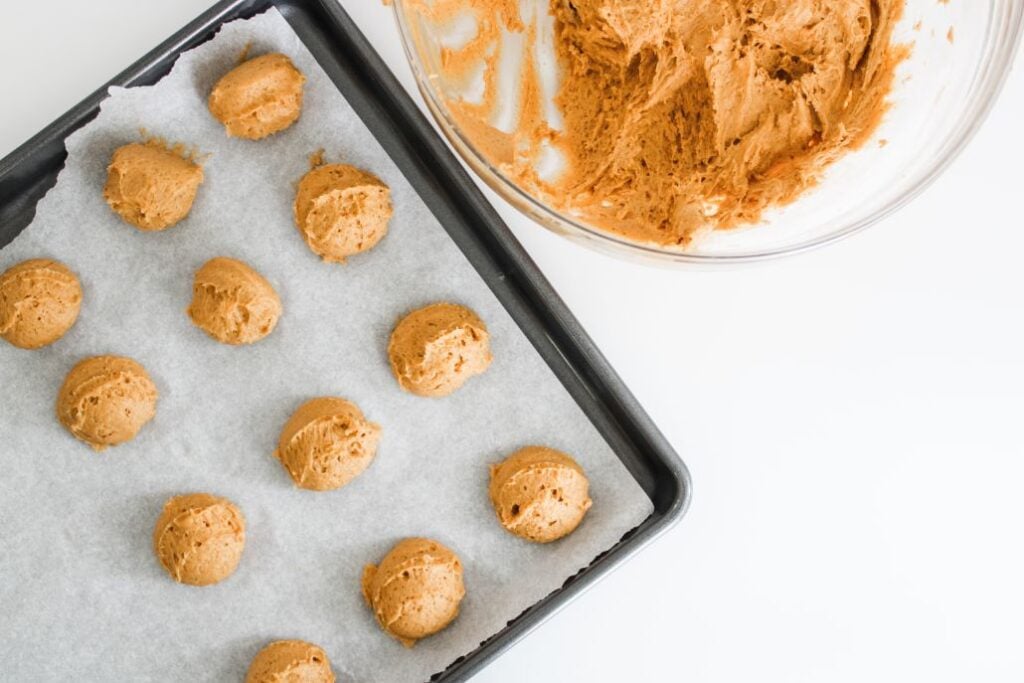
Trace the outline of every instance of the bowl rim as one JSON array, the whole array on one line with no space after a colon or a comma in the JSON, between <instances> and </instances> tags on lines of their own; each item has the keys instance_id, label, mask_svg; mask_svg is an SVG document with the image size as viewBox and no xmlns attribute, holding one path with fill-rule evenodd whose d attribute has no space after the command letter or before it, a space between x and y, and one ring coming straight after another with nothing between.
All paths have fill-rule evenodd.
<instances>
[{"instance_id":1,"label":"bowl rim","mask_svg":"<svg viewBox=\"0 0 1024 683\"><path fill-rule=\"evenodd\" d=\"M922 194L954 161L978 132L997 101L1014 63L1024 30L1024 3L1017 0L989 0L994 11L990 12L983 39L984 51L976 64L965 99L968 104L935 153L935 161L903 192L868 214L830 232L791 244L747 253L723 254L699 254L628 240L574 219L553 209L511 181L480 154L449 113L437 90L430 86L431 81L417 52L413 29L406 20L405 0L393 0L391 4L406 58L423 99L441 131L465 162L489 187L518 210L550 231L597 251L623 258L666 264L736 264L760 262L808 252L840 241L858 233L890 216Z\"/></svg>"}]
</instances>

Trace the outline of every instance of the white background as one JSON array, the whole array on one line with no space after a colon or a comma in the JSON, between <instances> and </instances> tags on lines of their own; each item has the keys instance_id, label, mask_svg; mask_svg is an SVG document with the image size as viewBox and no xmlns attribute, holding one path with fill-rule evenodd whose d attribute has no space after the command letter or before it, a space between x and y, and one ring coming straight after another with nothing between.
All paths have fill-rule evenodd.
<instances>
[{"instance_id":1,"label":"white background","mask_svg":"<svg viewBox=\"0 0 1024 683\"><path fill-rule=\"evenodd\" d=\"M764 265L713 271L651 269L593 254L548 233L490 195L512 228L690 467L696 487L692 510L678 527L541 628L475 679L487 683L579 680L686 681L1020 681L1024 679L1024 224L1021 207L1024 192L1024 74L1018 64L996 108L969 148L935 185L909 207L865 233L821 251ZM208 6L207 0L156 2L125 0L22 2L0 2L0 156L7 153ZM390 14L374 0L341 0L410 91L415 89Z\"/></svg>"}]
</instances>

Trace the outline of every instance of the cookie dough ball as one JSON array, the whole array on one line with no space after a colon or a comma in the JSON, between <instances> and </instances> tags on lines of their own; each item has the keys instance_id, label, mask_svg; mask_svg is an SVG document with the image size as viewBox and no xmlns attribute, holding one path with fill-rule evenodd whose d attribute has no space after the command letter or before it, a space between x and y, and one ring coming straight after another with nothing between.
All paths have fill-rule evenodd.
<instances>
[{"instance_id":1,"label":"cookie dough ball","mask_svg":"<svg viewBox=\"0 0 1024 683\"><path fill-rule=\"evenodd\" d=\"M336 397L322 397L313 399L301 405L284 426L274 455L282 464L299 488L322 491L337 489L347 484L367 468L375 456L381 430L378 425L366 420L359 408L351 402Z\"/></svg>"},{"instance_id":2,"label":"cookie dough ball","mask_svg":"<svg viewBox=\"0 0 1024 683\"><path fill-rule=\"evenodd\" d=\"M143 366L130 358L115 356L98 356L84 359L71 369L58 393L56 411L59 421L77 438L92 446L96 451L131 440L145 424L155 416L158 393L156 388Z\"/></svg>"},{"instance_id":3,"label":"cookie dough ball","mask_svg":"<svg viewBox=\"0 0 1024 683\"><path fill-rule=\"evenodd\" d=\"M238 508L229 500L204 493L196 493L173 497L167 501L154 529L153 540L155 553L162 566L176 582L200 586L217 583L234 573L240 561L245 543L245 520Z\"/></svg>"},{"instance_id":4,"label":"cookie dough ball","mask_svg":"<svg viewBox=\"0 0 1024 683\"><path fill-rule=\"evenodd\" d=\"M581 467L567 454L543 446L530 446L518 450L501 463L492 466L489 493L500 523L510 532L525 539L540 543L546 543L560 539L575 530L592 504L588 494L589 483Z\"/></svg>"},{"instance_id":5,"label":"cookie dough ball","mask_svg":"<svg viewBox=\"0 0 1024 683\"><path fill-rule=\"evenodd\" d=\"M128 144L116 150L108 169L108 177L104 190L104 197L113 210L127 222L143 231L157 231L165 229L184 219L189 213L200 185L204 178L202 167L158 142Z\"/></svg>"},{"instance_id":6,"label":"cookie dough ball","mask_svg":"<svg viewBox=\"0 0 1024 683\"><path fill-rule=\"evenodd\" d=\"M419 396L440 397L452 393L472 377L483 373L493 360L489 345L489 336L486 326L474 312L462 306L448 303L438 303L414 311L400 321L392 333L388 348L389 359L394 374L402 388Z\"/></svg>"},{"instance_id":7,"label":"cookie dough ball","mask_svg":"<svg viewBox=\"0 0 1024 683\"><path fill-rule=\"evenodd\" d=\"M422 538L408 538L398 543L377 566L367 565L364 570L362 584L364 598L384 631L398 640L407 647L412 647L416 641L441 631L457 617L460 603L465 594L462 565L458 557L450 549L435 541Z\"/></svg>"},{"instance_id":8,"label":"cookie dough ball","mask_svg":"<svg viewBox=\"0 0 1024 683\"><path fill-rule=\"evenodd\" d=\"M285 640L271 643L265 647L254 657L245 679L245 683L334 683L335 677L329 660L323 649L311 643L300 640Z\"/></svg>"},{"instance_id":9,"label":"cookie dough ball","mask_svg":"<svg viewBox=\"0 0 1024 683\"><path fill-rule=\"evenodd\" d=\"M223 124L229 136L245 138L253 140L260 139L288 128L299 118L302 108L304 76L284 54L273 53L250 59L229 72L219 80L209 96L208 104L211 114Z\"/></svg>"},{"instance_id":10,"label":"cookie dough ball","mask_svg":"<svg viewBox=\"0 0 1024 683\"><path fill-rule=\"evenodd\" d=\"M193 287L193 299L187 312L193 322L216 340L229 345L251 344L272 333L282 312L281 302L272 285L263 277L244 262L226 257L218 257L208 261L196 272Z\"/></svg>"},{"instance_id":11,"label":"cookie dough ball","mask_svg":"<svg viewBox=\"0 0 1024 683\"><path fill-rule=\"evenodd\" d=\"M25 349L35 349L52 343L61 338L74 324L80 311L82 292L80 284L75 274L60 262L47 259L32 259L17 264L0 275L0 337L17 347Z\"/></svg>"},{"instance_id":12,"label":"cookie dough ball","mask_svg":"<svg viewBox=\"0 0 1024 683\"><path fill-rule=\"evenodd\" d=\"M293 209L297 228L311 250L328 262L343 263L347 257L369 250L385 236L393 212L389 188L376 176L348 165L336 164L315 167L300 180Z\"/></svg>"}]
</instances>

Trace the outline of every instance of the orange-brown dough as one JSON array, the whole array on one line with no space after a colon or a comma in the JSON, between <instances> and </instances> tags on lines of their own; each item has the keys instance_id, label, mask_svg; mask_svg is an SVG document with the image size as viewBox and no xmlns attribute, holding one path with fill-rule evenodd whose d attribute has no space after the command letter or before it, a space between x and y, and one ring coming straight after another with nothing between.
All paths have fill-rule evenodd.
<instances>
[{"instance_id":1,"label":"orange-brown dough","mask_svg":"<svg viewBox=\"0 0 1024 683\"><path fill-rule=\"evenodd\" d=\"M299 118L302 109L304 77L287 56L276 52L249 59L223 76L214 87L209 97L208 105L213 116L223 123L229 136L239 137L253 140L260 139L288 128Z\"/></svg>"},{"instance_id":2,"label":"orange-brown dough","mask_svg":"<svg viewBox=\"0 0 1024 683\"><path fill-rule=\"evenodd\" d=\"M362 581L362 591L365 599L382 629L407 647L412 647L418 640L436 633L450 624L458 615L459 605L465 594L462 565L455 553L445 546L433 540L421 538L407 538L396 544L378 565L366 565Z\"/></svg>"},{"instance_id":3,"label":"orange-brown dough","mask_svg":"<svg viewBox=\"0 0 1024 683\"><path fill-rule=\"evenodd\" d=\"M492 360L487 328L477 315L466 307L448 303L436 303L414 311L399 321L392 333L388 348L388 354L393 373L403 389L420 396L439 397L452 393L473 377L486 371Z\"/></svg>"},{"instance_id":4,"label":"orange-brown dough","mask_svg":"<svg viewBox=\"0 0 1024 683\"><path fill-rule=\"evenodd\" d=\"M274 454L299 488L322 491L340 488L362 473L369 465L375 456L381 430L378 425L367 420L356 405L343 399L334 397L319 397L308 401L299 407L284 426Z\"/></svg>"},{"instance_id":5,"label":"orange-brown dough","mask_svg":"<svg viewBox=\"0 0 1024 683\"><path fill-rule=\"evenodd\" d=\"M547 543L562 538L576 529L593 503L588 494L589 482L581 467L570 456L557 450L541 446L528 446L517 451L502 462L492 466L489 494L499 521L509 532L528 540L540 543Z\"/></svg>"},{"instance_id":6,"label":"orange-brown dough","mask_svg":"<svg viewBox=\"0 0 1024 683\"><path fill-rule=\"evenodd\" d=\"M153 540L155 553L162 566L176 582L200 586L219 582L234 573L241 558L245 543L245 520L238 508L229 500L204 493L193 493L174 497L168 500L154 527Z\"/></svg>"},{"instance_id":7,"label":"orange-brown dough","mask_svg":"<svg viewBox=\"0 0 1024 683\"><path fill-rule=\"evenodd\" d=\"M640 242L684 246L700 231L758 222L765 209L792 201L819 178L824 168L847 150L857 147L874 131L886 107L895 67L907 50L890 42L893 28L902 11L905 0L752 0L740 4L726 0L549 0L554 22L554 47L563 76L555 100L564 121L557 132L545 125L538 102L541 90L534 60L524 60L518 122L509 134L491 127L498 91L494 77L500 49L495 25L514 31L525 30L509 0L438 0L424 13L439 21L449 20L460 8L473 10L480 26L478 37L459 49L442 50L442 68L457 77L475 63L486 63L483 102L451 101L452 112L490 161L555 208L606 231ZM568 168L556 179L540 180L534 167L543 139L563 152ZM526 29L528 51L536 44L535 26Z\"/></svg>"},{"instance_id":8,"label":"orange-brown dough","mask_svg":"<svg viewBox=\"0 0 1024 683\"><path fill-rule=\"evenodd\" d=\"M72 368L59 391L56 404L57 417L70 433L98 451L133 439L141 428L155 416L158 391L143 366L129 358L114 356L98 356L84 359Z\"/></svg>"},{"instance_id":9,"label":"orange-brown dough","mask_svg":"<svg viewBox=\"0 0 1024 683\"><path fill-rule=\"evenodd\" d=\"M17 264L0 274L0 337L15 346L26 349L35 349L52 343L61 338L74 324L78 316L82 300L82 290L76 275L62 263L47 259L31 259Z\"/></svg>"},{"instance_id":10,"label":"orange-brown dough","mask_svg":"<svg viewBox=\"0 0 1024 683\"><path fill-rule=\"evenodd\" d=\"M251 344L270 334L276 326L282 312L281 302L272 285L262 276L244 262L226 257L217 257L206 262L195 274L193 288L193 299L187 312L192 321L214 339L229 345Z\"/></svg>"},{"instance_id":11,"label":"orange-brown dough","mask_svg":"<svg viewBox=\"0 0 1024 683\"><path fill-rule=\"evenodd\" d=\"M158 141L125 145L116 150L108 168L108 177L104 190L104 197L113 210L125 221L143 231L160 231L177 223L188 215L204 176L202 167L176 150L170 148Z\"/></svg>"},{"instance_id":12,"label":"orange-brown dough","mask_svg":"<svg viewBox=\"0 0 1024 683\"><path fill-rule=\"evenodd\" d=\"M332 670L330 661L323 649L309 642L298 640L285 640L270 643L255 656L246 675L245 683L334 683L336 679Z\"/></svg>"},{"instance_id":13,"label":"orange-brown dough","mask_svg":"<svg viewBox=\"0 0 1024 683\"><path fill-rule=\"evenodd\" d=\"M393 211L390 199L390 189L376 176L351 166L342 164L328 164L314 167L300 180L293 208L296 226L309 248L327 262L343 263L348 257L371 249L385 236Z\"/></svg>"}]
</instances>

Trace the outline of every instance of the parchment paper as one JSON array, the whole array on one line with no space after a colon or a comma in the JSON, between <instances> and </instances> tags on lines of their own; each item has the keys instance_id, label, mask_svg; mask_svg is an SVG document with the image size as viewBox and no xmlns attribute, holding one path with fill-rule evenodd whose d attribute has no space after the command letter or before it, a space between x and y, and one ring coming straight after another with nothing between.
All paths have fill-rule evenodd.
<instances>
[{"instance_id":1,"label":"parchment paper","mask_svg":"<svg viewBox=\"0 0 1024 683\"><path fill-rule=\"evenodd\" d=\"M422 681L474 648L649 516L652 505L276 10L253 19L227 24L214 40L181 57L172 72L153 88L113 89L96 121L67 139L69 159L56 187L39 203L36 221L0 254L0 271L28 257L56 257L77 272L85 289L81 317L69 334L50 348L28 353L0 341L0 678L13 681L240 681L256 651L273 639L302 638L324 646L342 681ZM394 542L410 534L437 538L457 551L465 564L467 592L460 617L449 629L408 651L380 631L362 600L358 583L363 564L378 561ZM391 187L395 210L389 234L376 249L341 266L323 263L309 251L294 228L291 211L295 183L308 169L308 155L323 146L329 161L351 163L376 173ZM489 463L530 442L552 445L575 455L590 476L594 506L577 532L558 543L540 547L512 537L499 526L486 495ZM489 371L449 397L434 401L403 393L389 372L385 348L393 323L406 311L437 300L459 301L476 309L490 327L495 360ZM339 395L355 401L384 430L377 458L364 474L339 492L317 493L297 489L271 454L284 421L301 402L316 395ZM116 146L140 139L139 129L208 154L205 180L189 219L162 233L143 234L118 219L101 198L107 163ZM128 355L145 365L161 392L157 414L134 441L98 454L72 438L53 417L56 393L72 364L97 353ZM191 491L209 491L237 502L247 519L247 545L237 574L220 584L202 589L173 583L151 551L152 526L168 496ZM282 134L257 142L229 139L204 106L209 90L251 40L253 55L275 50L288 54L309 79L301 121ZM218 254L244 259L267 277L281 294L285 313L273 335L248 348L221 346L191 324L186 315L194 270Z\"/></svg>"}]
</instances>

